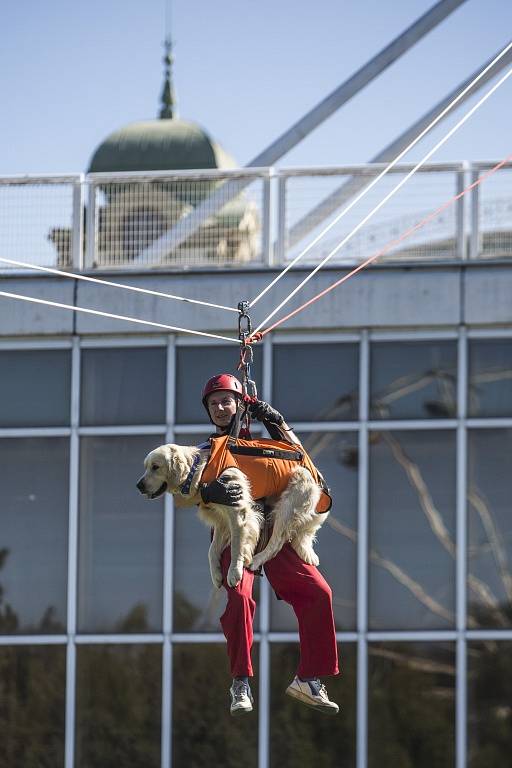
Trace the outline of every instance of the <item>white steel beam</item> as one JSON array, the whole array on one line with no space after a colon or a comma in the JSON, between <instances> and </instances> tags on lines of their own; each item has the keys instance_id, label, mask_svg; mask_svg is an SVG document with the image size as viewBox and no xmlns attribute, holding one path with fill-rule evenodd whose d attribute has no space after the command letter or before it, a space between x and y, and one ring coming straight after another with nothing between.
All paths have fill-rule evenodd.
<instances>
[{"instance_id":1,"label":"white steel beam","mask_svg":"<svg viewBox=\"0 0 512 768\"><path fill-rule=\"evenodd\" d=\"M292 247L329 216L337 210L345 203L352 198L376 176L381 172L376 169L375 173L363 174L352 177L331 193L327 197L311 210L291 228L286 238L286 246ZM498 51L481 67L480 67L436 105L405 131L401 135L372 158L369 163L377 163L388 162L395 157L439 115L443 112L450 103L477 77L478 73L487 67L497 55ZM498 74L501 70L512 62L512 49L497 62L495 66L480 79L461 99L457 108L476 93L479 89Z\"/></svg>"},{"instance_id":2,"label":"white steel beam","mask_svg":"<svg viewBox=\"0 0 512 768\"><path fill-rule=\"evenodd\" d=\"M383 49L374 57L318 104L247 165L260 167L271 165L294 147L323 122L379 75L462 4L466 0L441 0Z\"/></svg>"}]
</instances>

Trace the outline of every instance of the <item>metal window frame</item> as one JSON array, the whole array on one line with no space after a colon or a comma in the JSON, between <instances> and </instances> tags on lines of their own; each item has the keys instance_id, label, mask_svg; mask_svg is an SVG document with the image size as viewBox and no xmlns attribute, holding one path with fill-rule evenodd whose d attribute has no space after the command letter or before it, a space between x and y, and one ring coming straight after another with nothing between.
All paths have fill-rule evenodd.
<instances>
[{"instance_id":1,"label":"metal window frame","mask_svg":"<svg viewBox=\"0 0 512 768\"><path fill-rule=\"evenodd\" d=\"M171 764L172 746L171 729L173 705L173 650L172 635L173 631L174 589L174 579L173 562L175 519L173 498L167 493L164 502L164 530L163 577L164 581L162 614L163 622L162 673L162 697L161 768L170 768ZM168 337L167 348L166 398L166 442L174 441L175 402L176 336Z\"/></svg>"},{"instance_id":2,"label":"metal window frame","mask_svg":"<svg viewBox=\"0 0 512 768\"><path fill-rule=\"evenodd\" d=\"M468 328L467 333L468 339L503 339L512 338L512 328L508 327L498 328L494 329L486 328Z\"/></svg>"},{"instance_id":3,"label":"metal window frame","mask_svg":"<svg viewBox=\"0 0 512 768\"><path fill-rule=\"evenodd\" d=\"M118 336L92 337L80 338L80 349L98 348L103 349L115 348L146 347L166 347L168 338L173 336L173 334L158 336L146 336L134 337Z\"/></svg>"},{"instance_id":4,"label":"metal window frame","mask_svg":"<svg viewBox=\"0 0 512 768\"><path fill-rule=\"evenodd\" d=\"M78 562L78 539L79 523L78 519L79 503L79 481L80 441L78 431L80 412L80 366L81 360L79 342L76 337L73 341L71 366L71 405L70 420L71 426L70 447L69 494L68 545L68 583L67 632L68 636L66 656L66 704L65 753L65 768L73 768L74 762L75 722L76 714L76 654L77 610Z\"/></svg>"},{"instance_id":5,"label":"metal window frame","mask_svg":"<svg viewBox=\"0 0 512 768\"><path fill-rule=\"evenodd\" d=\"M73 345L72 339L66 340L49 338L51 339L32 340L22 339L18 340L10 339L0 339L0 351L18 351L41 350L46 350L71 349Z\"/></svg>"},{"instance_id":6,"label":"metal window frame","mask_svg":"<svg viewBox=\"0 0 512 768\"><path fill-rule=\"evenodd\" d=\"M28 635L24 634L18 635L0 635L0 647L5 646L7 647L12 646L39 645L59 645L66 646L68 641L68 635L54 634L56 635Z\"/></svg>"}]
</instances>

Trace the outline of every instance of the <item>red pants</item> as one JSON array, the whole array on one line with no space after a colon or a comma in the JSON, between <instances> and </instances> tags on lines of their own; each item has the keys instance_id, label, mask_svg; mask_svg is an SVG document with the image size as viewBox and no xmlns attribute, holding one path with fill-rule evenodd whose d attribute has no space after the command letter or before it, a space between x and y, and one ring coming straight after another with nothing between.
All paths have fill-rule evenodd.
<instances>
[{"instance_id":1,"label":"red pants","mask_svg":"<svg viewBox=\"0 0 512 768\"><path fill-rule=\"evenodd\" d=\"M316 567L303 562L290 545L286 544L278 554L263 566L266 575L275 592L292 606L298 620L300 644L300 658L297 673L300 678L311 678L338 674L337 648L332 607L332 591ZM255 609L255 602L252 597L254 573L244 568L242 582L236 588L228 587L226 578L231 558L230 547L222 552L221 563L224 586L227 592L227 607L220 620L226 640L232 676L253 676L251 650L253 639L253 620Z\"/></svg>"}]
</instances>

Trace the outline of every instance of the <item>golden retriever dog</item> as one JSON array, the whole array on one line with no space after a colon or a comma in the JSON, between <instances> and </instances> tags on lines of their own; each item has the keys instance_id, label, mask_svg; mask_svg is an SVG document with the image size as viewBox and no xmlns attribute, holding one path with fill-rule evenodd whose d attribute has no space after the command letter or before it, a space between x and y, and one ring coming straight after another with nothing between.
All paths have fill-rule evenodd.
<instances>
[{"instance_id":1,"label":"golden retriever dog","mask_svg":"<svg viewBox=\"0 0 512 768\"><path fill-rule=\"evenodd\" d=\"M138 490L149 499L156 499L166 492L174 495L178 506L188 506L199 505L199 518L213 529L213 537L209 551L209 562L212 581L217 588L223 584L219 557L226 546L231 545L231 563L227 577L228 586L234 587L241 581L244 565L255 571L276 555L285 543L289 542L302 560L309 564L318 565L319 560L313 549L316 533L326 519L329 512L319 514L316 509L321 493L321 489L309 471L298 465L291 473L285 489L279 496L265 501L272 507L271 515L272 533L266 547L254 556L263 524L263 518L260 508L251 495L251 482L249 477L237 468L231 467L220 474L224 482L240 484L244 496L234 507L212 503L204 504L199 493L202 473L209 459L209 447L202 449L167 443L148 453L144 461L145 472L137 483Z\"/></svg>"}]
</instances>

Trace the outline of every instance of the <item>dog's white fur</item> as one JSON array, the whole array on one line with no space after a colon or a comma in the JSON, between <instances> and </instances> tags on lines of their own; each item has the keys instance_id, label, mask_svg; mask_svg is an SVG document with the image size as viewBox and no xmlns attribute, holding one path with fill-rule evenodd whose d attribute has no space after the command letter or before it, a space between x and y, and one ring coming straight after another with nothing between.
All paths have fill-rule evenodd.
<instances>
[{"instance_id":1,"label":"dog's white fur","mask_svg":"<svg viewBox=\"0 0 512 768\"><path fill-rule=\"evenodd\" d=\"M213 528L213 537L209 551L209 564L213 584L219 588L222 583L220 556L225 546L231 545L231 563L226 581L233 588L241 581L244 565L255 570L275 556L286 542L290 543L301 559L308 564L318 565L319 560L313 548L316 533L326 519L328 513L317 514L316 508L321 492L310 472L302 467L297 467L291 474L286 488L280 496L267 500L272 506L272 520L273 530L269 542L263 551L254 556L263 523L262 515L252 497L250 479L237 468L226 469L222 474L223 481L240 484L243 494L241 501L235 506L203 503L199 492L200 479L209 456L209 449L204 450L169 443L157 448L147 455L144 462L145 472L136 485L147 498L157 498L167 491L176 497L177 503L181 506L199 505L199 516L205 523ZM195 458L200 453L200 460L193 477L189 493L183 495L180 490L188 476Z\"/></svg>"}]
</instances>

